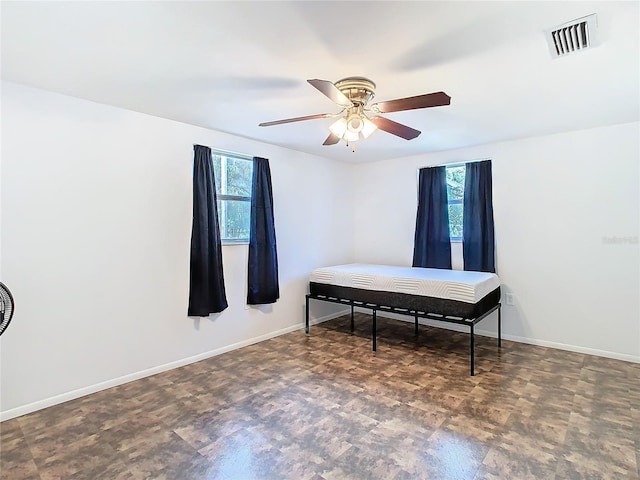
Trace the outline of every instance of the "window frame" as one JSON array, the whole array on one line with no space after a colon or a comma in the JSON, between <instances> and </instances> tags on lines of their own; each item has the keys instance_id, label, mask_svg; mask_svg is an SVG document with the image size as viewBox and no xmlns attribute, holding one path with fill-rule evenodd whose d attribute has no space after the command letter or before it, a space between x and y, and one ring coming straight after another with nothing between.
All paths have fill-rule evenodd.
<instances>
[{"instance_id":1,"label":"window frame","mask_svg":"<svg viewBox=\"0 0 640 480\"><path fill-rule=\"evenodd\" d=\"M447 203L448 213L450 205L464 205L464 186L462 198L456 199L450 199L448 193L448 188L447 191ZM449 229L450 235L449 235L451 243L463 243L463 236L459 236L459 237L451 235L451 219L449 216ZM444 165L447 170L450 168L466 168L466 164L469 162L462 162L460 163L448 164Z\"/></svg>"},{"instance_id":2,"label":"window frame","mask_svg":"<svg viewBox=\"0 0 640 480\"><path fill-rule=\"evenodd\" d=\"M212 160L215 166L216 157L220 157L220 179L215 179L220 181L219 189L221 193L217 193L217 199L220 203L220 208L218 212L220 236L222 245L247 245L250 241L250 223L248 227L249 235L245 238L225 238L226 226L226 201L234 201L251 202L253 192L250 192L250 196L222 194L227 175L226 164L227 159L246 161L253 163L253 157L233 152L215 149L212 149Z\"/></svg>"},{"instance_id":3,"label":"window frame","mask_svg":"<svg viewBox=\"0 0 640 480\"><path fill-rule=\"evenodd\" d=\"M490 157L476 159L449 163L444 163L432 165L419 166L416 171L416 187L417 185L416 193L419 197L419 181L420 169L424 168L439 167L451 168L460 167L465 167L465 177L466 175L466 166L471 163L494 160ZM464 206L464 187L463 189L463 196L459 199L449 200L448 189L447 190L447 208L448 210L450 205L461 204ZM449 219L449 237L451 243L463 243L463 237L451 237L451 224ZM463 223L464 221L464 215L463 217Z\"/></svg>"},{"instance_id":4,"label":"window frame","mask_svg":"<svg viewBox=\"0 0 640 480\"><path fill-rule=\"evenodd\" d=\"M456 237L458 236L452 236L451 233L451 223L449 220L450 234L451 235L449 235L451 243L460 243L464 240L462 236ZM456 199L452 200L448 199L448 207L452 205L463 205L463 199Z\"/></svg>"}]
</instances>

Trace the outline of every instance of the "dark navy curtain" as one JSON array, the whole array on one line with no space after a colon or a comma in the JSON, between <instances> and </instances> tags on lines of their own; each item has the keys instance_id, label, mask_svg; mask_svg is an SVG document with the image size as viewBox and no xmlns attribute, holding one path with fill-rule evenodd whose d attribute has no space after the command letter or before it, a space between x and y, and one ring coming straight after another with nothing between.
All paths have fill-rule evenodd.
<instances>
[{"instance_id":1,"label":"dark navy curtain","mask_svg":"<svg viewBox=\"0 0 640 480\"><path fill-rule=\"evenodd\" d=\"M451 269L451 251L446 180L446 167L439 167L421 168L419 174L419 193L414 245L413 267Z\"/></svg>"},{"instance_id":2,"label":"dark navy curtain","mask_svg":"<svg viewBox=\"0 0 640 480\"><path fill-rule=\"evenodd\" d=\"M253 305L258 304L268 304L275 303L279 296L278 267L271 178L268 159L254 157L253 162L252 192L251 203L250 236L248 266L248 285L247 304Z\"/></svg>"},{"instance_id":3,"label":"dark navy curtain","mask_svg":"<svg viewBox=\"0 0 640 480\"><path fill-rule=\"evenodd\" d=\"M494 224L492 201L492 173L491 160L479 162L467 163L466 168L463 207L463 253L465 270L489 272L495 272L495 257Z\"/></svg>"},{"instance_id":4,"label":"dark navy curtain","mask_svg":"<svg viewBox=\"0 0 640 480\"><path fill-rule=\"evenodd\" d=\"M191 244L190 277L190 285L188 315L204 317L212 313L218 313L227 308L227 304L223 272L221 242L218 219L216 191L211 149L204 146L194 145L193 195L193 214Z\"/></svg>"}]
</instances>

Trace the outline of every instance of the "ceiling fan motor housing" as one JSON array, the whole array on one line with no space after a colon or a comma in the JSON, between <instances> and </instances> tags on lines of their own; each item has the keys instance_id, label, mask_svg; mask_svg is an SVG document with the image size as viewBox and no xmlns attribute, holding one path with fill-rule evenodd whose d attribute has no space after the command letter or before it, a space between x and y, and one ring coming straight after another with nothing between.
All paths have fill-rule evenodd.
<instances>
[{"instance_id":1,"label":"ceiling fan motor housing","mask_svg":"<svg viewBox=\"0 0 640 480\"><path fill-rule=\"evenodd\" d=\"M374 82L364 77L348 77L335 82L335 85L341 92L355 104L365 106L375 95L375 90L376 86Z\"/></svg>"}]
</instances>

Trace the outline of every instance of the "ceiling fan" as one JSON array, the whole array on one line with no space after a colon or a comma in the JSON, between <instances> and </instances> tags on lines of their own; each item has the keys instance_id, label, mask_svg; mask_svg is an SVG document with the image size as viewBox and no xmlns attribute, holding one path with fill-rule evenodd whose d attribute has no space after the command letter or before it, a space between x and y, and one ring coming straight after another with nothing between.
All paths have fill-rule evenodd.
<instances>
[{"instance_id":1,"label":"ceiling fan","mask_svg":"<svg viewBox=\"0 0 640 480\"><path fill-rule=\"evenodd\" d=\"M313 86L339 106L341 110L337 113L326 113L260 123L259 126L270 126L288 123L317 119L340 117L337 121L330 126L330 133L324 142L324 146L337 144L341 140L345 140L348 146L350 142L369 137L377 128L407 140L415 139L421 132L412 128L388 119L378 114L449 105L451 98L445 92L437 92L410 97L376 103L368 105L375 95L376 84L369 79L362 77L348 77L333 83L327 80L313 79L306 81Z\"/></svg>"}]
</instances>

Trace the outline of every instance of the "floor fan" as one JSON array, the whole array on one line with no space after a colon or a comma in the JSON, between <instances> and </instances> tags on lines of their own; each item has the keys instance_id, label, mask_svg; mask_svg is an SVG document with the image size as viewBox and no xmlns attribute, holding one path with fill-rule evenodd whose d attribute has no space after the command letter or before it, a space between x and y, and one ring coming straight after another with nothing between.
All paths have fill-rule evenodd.
<instances>
[{"instance_id":1,"label":"floor fan","mask_svg":"<svg viewBox=\"0 0 640 480\"><path fill-rule=\"evenodd\" d=\"M8 289L4 284L0 282L0 336L8 326L12 318L14 310L14 301L13 297Z\"/></svg>"}]
</instances>

